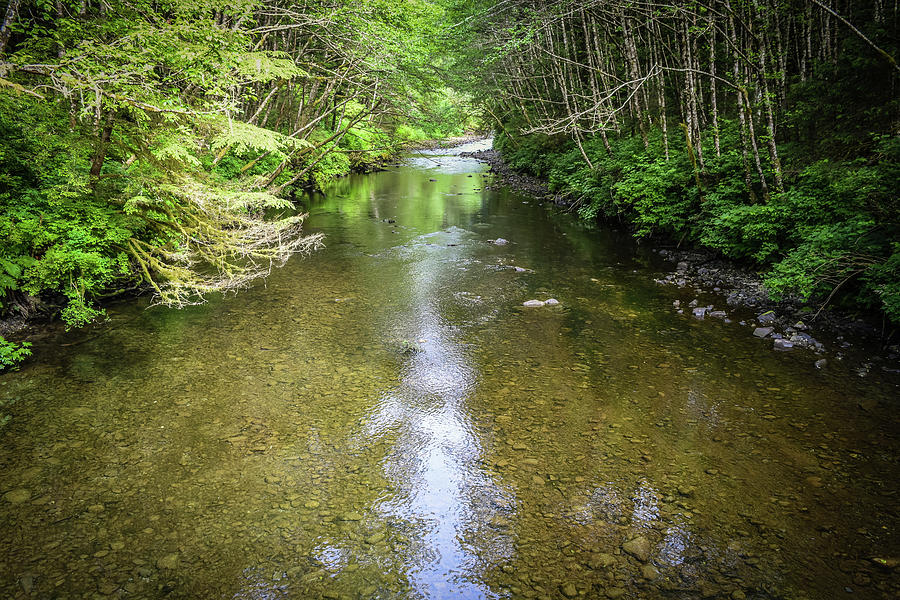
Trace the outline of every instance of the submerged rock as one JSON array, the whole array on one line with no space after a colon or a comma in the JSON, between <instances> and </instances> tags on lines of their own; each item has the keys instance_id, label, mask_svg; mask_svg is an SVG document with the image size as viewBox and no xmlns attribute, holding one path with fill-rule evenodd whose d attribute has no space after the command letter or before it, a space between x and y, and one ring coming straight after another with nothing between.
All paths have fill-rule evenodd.
<instances>
[{"instance_id":1,"label":"submerged rock","mask_svg":"<svg viewBox=\"0 0 900 600\"><path fill-rule=\"evenodd\" d=\"M528 307L543 307L545 303L542 301L534 299L523 302L523 306Z\"/></svg>"},{"instance_id":2,"label":"submerged rock","mask_svg":"<svg viewBox=\"0 0 900 600\"><path fill-rule=\"evenodd\" d=\"M28 501L31 497L31 493L29 490L22 488L17 488L4 493L3 498L12 504L22 504Z\"/></svg>"},{"instance_id":3,"label":"submerged rock","mask_svg":"<svg viewBox=\"0 0 900 600\"><path fill-rule=\"evenodd\" d=\"M784 339L775 339L774 342L774 349L778 351L789 351L793 349L794 345L791 341Z\"/></svg>"},{"instance_id":4,"label":"submerged rock","mask_svg":"<svg viewBox=\"0 0 900 600\"><path fill-rule=\"evenodd\" d=\"M605 569L616 564L616 560L613 555L605 553L601 553L591 557L588 566L595 570Z\"/></svg>"},{"instance_id":5,"label":"submerged rock","mask_svg":"<svg viewBox=\"0 0 900 600\"><path fill-rule=\"evenodd\" d=\"M648 580L653 580L657 578L659 574L657 570L654 566L649 564L645 564L641 569L642 577Z\"/></svg>"},{"instance_id":6,"label":"submerged rock","mask_svg":"<svg viewBox=\"0 0 900 600\"><path fill-rule=\"evenodd\" d=\"M764 338L768 336L773 333L774 329L773 327L758 327L753 330L753 335L760 338Z\"/></svg>"},{"instance_id":7,"label":"submerged rock","mask_svg":"<svg viewBox=\"0 0 900 600\"><path fill-rule=\"evenodd\" d=\"M552 305L557 305L561 303L555 298L551 298L545 301L544 300L544 304L549 306Z\"/></svg>"},{"instance_id":8,"label":"submerged rock","mask_svg":"<svg viewBox=\"0 0 900 600\"><path fill-rule=\"evenodd\" d=\"M157 560L156 565L159 569L166 569L173 570L178 567L179 559L179 553L171 553L162 557Z\"/></svg>"},{"instance_id":9,"label":"submerged rock","mask_svg":"<svg viewBox=\"0 0 900 600\"><path fill-rule=\"evenodd\" d=\"M650 542L645 536L639 536L622 544L622 550L636 558L642 562L647 562L650 556L652 547Z\"/></svg>"},{"instance_id":10,"label":"submerged rock","mask_svg":"<svg viewBox=\"0 0 900 600\"><path fill-rule=\"evenodd\" d=\"M494 245L501 246L506 245L509 243L507 239L502 238L498 238L490 242L494 244Z\"/></svg>"},{"instance_id":11,"label":"submerged rock","mask_svg":"<svg viewBox=\"0 0 900 600\"><path fill-rule=\"evenodd\" d=\"M808 334L801 332L795 333L790 336L790 341L796 345L804 347L811 348L815 347L818 342L817 340Z\"/></svg>"},{"instance_id":12,"label":"submerged rock","mask_svg":"<svg viewBox=\"0 0 900 600\"><path fill-rule=\"evenodd\" d=\"M386 536L384 532L377 532L365 538L365 542L370 545L377 545L386 539Z\"/></svg>"}]
</instances>

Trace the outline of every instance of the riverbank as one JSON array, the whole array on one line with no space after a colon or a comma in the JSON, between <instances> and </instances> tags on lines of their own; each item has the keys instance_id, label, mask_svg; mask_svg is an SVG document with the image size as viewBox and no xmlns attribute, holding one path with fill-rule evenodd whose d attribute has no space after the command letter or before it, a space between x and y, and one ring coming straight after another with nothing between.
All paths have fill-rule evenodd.
<instances>
[{"instance_id":1,"label":"riverbank","mask_svg":"<svg viewBox=\"0 0 900 600\"><path fill-rule=\"evenodd\" d=\"M817 368L825 368L829 357L842 361L852 349L859 350L857 373L864 378L875 368L892 373L900 373L900 343L894 328L871 317L864 317L845 311L817 304L815 299L806 302L795 296L773 300L759 273L752 268L727 259L701 248L684 249L672 241L654 242L649 252L658 257L652 265L664 273L654 280L660 285L675 288L684 299L676 300L672 307L675 312L697 319L715 319L738 320L746 326L749 334L771 340L774 351L809 350L815 354L814 363ZM578 205L577 199L570 195L552 192L544 179L516 170L507 163L499 151L492 149L462 155L485 162L496 177L495 185L504 185L545 202L552 202L564 210L575 210ZM649 246L647 241L638 242Z\"/></svg>"},{"instance_id":2,"label":"riverbank","mask_svg":"<svg viewBox=\"0 0 900 600\"><path fill-rule=\"evenodd\" d=\"M7 300L0 323L0 344L16 345L26 341L35 341L58 331L63 325L60 321L60 315L67 305L68 298L52 290L38 296L31 296L23 292ZM401 157L411 152L454 147L486 138L484 133L469 133L464 135L416 142L407 142L395 146L391 154L367 161L345 162L345 169L334 173L333 178L345 177L355 173L369 173L381 171L390 166L396 166ZM88 331L104 326L103 311L112 303L132 300L153 291L152 285L145 283L120 289L114 287L104 290L103 298L93 302L100 317L77 328ZM318 180L310 179L299 183L284 192L296 204L296 191L314 189ZM4 364L0 359L0 371L14 364Z\"/></svg>"}]
</instances>

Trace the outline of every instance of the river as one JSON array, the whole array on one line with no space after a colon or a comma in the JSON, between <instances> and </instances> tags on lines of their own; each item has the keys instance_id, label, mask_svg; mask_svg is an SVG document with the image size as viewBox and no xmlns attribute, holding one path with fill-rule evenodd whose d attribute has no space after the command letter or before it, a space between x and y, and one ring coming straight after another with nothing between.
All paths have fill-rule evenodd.
<instances>
[{"instance_id":1,"label":"river","mask_svg":"<svg viewBox=\"0 0 900 600\"><path fill-rule=\"evenodd\" d=\"M875 370L865 378L837 359L817 370L811 351L777 353L746 326L677 314L671 304L685 292L653 284L663 266L624 234L590 225L492 183L482 164L456 155L487 145L481 141L448 151L421 152L388 171L339 179L325 194L307 197L307 230L325 233L325 249L295 259L249 290L186 309L146 308L146 299L114 305L106 326L38 341L34 361L0 378L0 411L11 418L0 431L0 595L7 598L196 598L237 599L328 598L896 598L899 592L897 376ZM560 304L527 309L522 302L552 298Z\"/></svg>"}]
</instances>

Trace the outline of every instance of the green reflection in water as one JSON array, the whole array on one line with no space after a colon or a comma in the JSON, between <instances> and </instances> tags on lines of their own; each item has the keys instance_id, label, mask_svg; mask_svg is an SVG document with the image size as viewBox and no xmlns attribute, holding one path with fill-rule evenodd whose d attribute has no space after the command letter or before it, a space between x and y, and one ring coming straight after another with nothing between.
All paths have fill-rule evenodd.
<instances>
[{"instance_id":1,"label":"green reflection in water","mask_svg":"<svg viewBox=\"0 0 900 600\"><path fill-rule=\"evenodd\" d=\"M777 354L736 324L697 321L671 313L672 292L650 283L655 263L620 234L591 228L504 190L484 189L491 179L476 162L431 153L393 171L341 180L324 196L308 197L309 229L326 232L326 250L275 271L266 283L243 293L178 312L128 303L113 311L111 324L66 347L49 338L38 351L43 360L0 379L0 398L11 401L12 420L0 434L0 589L5 597L274 598L449 598L670 597L833 598L852 588L856 597L893 598L898 590L897 572L875 566L868 558L897 555L897 422L893 406L897 382L877 373L863 381L838 364L817 372L808 353ZM523 300L559 298L560 306L526 309ZM487 243L499 236L511 241L504 247Z\"/></svg>"}]
</instances>

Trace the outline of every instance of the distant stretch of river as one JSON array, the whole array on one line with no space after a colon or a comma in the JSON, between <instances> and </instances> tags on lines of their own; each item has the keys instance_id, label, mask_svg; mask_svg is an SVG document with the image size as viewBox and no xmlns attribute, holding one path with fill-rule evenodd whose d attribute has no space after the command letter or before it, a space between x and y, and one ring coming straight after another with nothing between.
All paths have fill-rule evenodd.
<instances>
[{"instance_id":1,"label":"distant stretch of river","mask_svg":"<svg viewBox=\"0 0 900 600\"><path fill-rule=\"evenodd\" d=\"M489 146L489 140L450 150L420 152L385 172L351 176L304 200L308 232L323 232L325 248L307 257L297 257L248 290L182 310L146 307L145 299L115 305L104 327L47 337L21 371L0 376L0 412L11 417L0 431L0 598L295 599L519 598L774 599L896 598L900 593L900 521L897 377L877 370L864 377L838 359L817 370L811 351L777 352L737 322L754 314L700 321L673 311L673 300L690 301L689 293L652 282L666 266L628 238L498 187L480 163L457 154ZM531 308L524 301L552 299L560 303Z\"/></svg>"}]
</instances>

